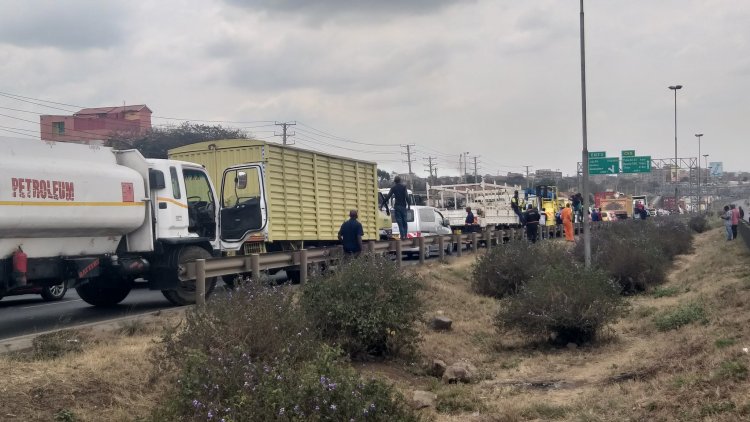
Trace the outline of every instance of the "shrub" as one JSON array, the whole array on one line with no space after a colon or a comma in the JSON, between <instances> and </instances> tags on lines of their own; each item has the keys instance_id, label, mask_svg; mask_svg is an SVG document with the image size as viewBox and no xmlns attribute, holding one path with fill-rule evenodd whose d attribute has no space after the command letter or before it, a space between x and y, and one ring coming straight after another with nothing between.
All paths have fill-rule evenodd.
<instances>
[{"instance_id":1,"label":"shrub","mask_svg":"<svg viewBox=\"0 0 750 422\"><path fill-rule=\"evenodd\" d=\"M158 357L163 370L175 374L175 388L153 415L154 420L266 421L271 420L347 420L365 417L376 421L397 420L418 420L401 396L390 386L378 380L363 380L342 358L341 351L322 344L314 331L305 326L303 316L289 292L280 288L268 288L248 283L225 297L217 297L206 306L188 311L184 327L165 335L166 346Z\"/></svg>"},{"instance_id":2,"label":"shrub","mask_svg":"<svg viewBox=\"0 0 750 422\"><path fill-rule=\"evenodd\" d=\"M55 359L71 353L77 353L82 352L91 341L91 336L84 332L74 330L66 329L36 336L32 341L32 359L44 360L47 359Z\"/></svg>"},{"instance_id":3,"label":"shrub","mask_svg":"<svg viewBox=\"0 0 750 422\"><path fill-rule=\"evenodd\" d=\"M368 255L344 263L331 273L313 279L305 285L300 301L301 306L308 319L320 332L324 339L339 346L352 357L366 354L380 356L411 352L419 339L414 325L424 312L418 293L423 284L416 276L399 270L394 263L383 257L374 255Z\"/></svg>"},{"instance_id":4,"label":"shrub","mask_svg":"<svg viewBox=\"0 0 750 422\"><path fill-rule=\"evenodd\" d=\"M701 214L702 215L697 215L690 218L688 224L691 229L697 233L702 233L710 229L710 224L706 216Z\"/></svg>"},{"instance_id":5,"label":"shrub","mask_svg":"<svg viewBox=\"0 0 750 422\"><path fill-rule=\"evenodd\" d=\"M694 302L689 302L671 310L665 311L655 317L654 322L659 331L665 331L674 330L691 323L696 322L707 323L708 321L706 312L704 308L700 303Z\"/></svg>"},{"instance_id":6,"label":"shrub","mask_svg":"<svg viewBox=\"0 0 750 422\"><path fill-rule=\"evenodd\" d=\"M586 269L581 266L550 268L540 276L531 280L515 295L508 297L495 318L495 324L500 329L511 329L527 335L539 337L553 337L556 343L565 344L572 342L579 344L593 340L600 330L623 315L627 305L619 293L619 286L612 282L603 271L595 269Z\"/></svg>"},{"instance_id":7,"label":"shrub","mask_svg":"<svg viewBox=\"0 0 750 422\"><path fill-rule=\"evenodd\" d=\"M649 286L661 283L665 280L668 261L660 252L657 246L641 232L642 228L626 222L612 223L613 228L604 229L592 233L592 261L596 266L604 271L620 285L621 291L628 293L646 290ZM574 253L583 261L583 245L579 242ZM633 223L645 225L645 222L638 221Z\"/></svg>"},{"instance_id":8,"label":"shrub","mask_svg":"<svg viewBox=\"0 0 750 422\"><path fill-rule=\"evenodd\" d=\"M479 257L473 267L472 274L472 288L476 293L492 297L499 298L516 293L524 284L536 276L547 267L556 266L570 265L571 258L562 244L555 242L542 242L534 244L522 241L507 244L492 248L485 254Z\"/></svg>"},{"instance_id":9,"label":"shrub","mask_svg":"<svg viewBox=\"0 0 750 422\"><path fill-rule=\"evenodd\" d=\"M651 225L647 225L644 229L648 230L647 237L649 241L654 242L670 261L678 255L690 253L692 249L692 238L693 234L683 218L676 216L653 220Z\"/></svg>"}]
</instances>

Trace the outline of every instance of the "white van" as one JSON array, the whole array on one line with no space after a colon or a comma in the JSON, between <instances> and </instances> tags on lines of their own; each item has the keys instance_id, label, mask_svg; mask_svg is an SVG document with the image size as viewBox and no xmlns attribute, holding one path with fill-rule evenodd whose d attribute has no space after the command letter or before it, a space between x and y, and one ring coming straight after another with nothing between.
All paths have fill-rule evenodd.
<instances>
[{"instance_id":1,"label":"white van","mask_svg":"<svg viewBox=\"0 0 750 422\"><path fill-rule=\"evenodd\" d=\"M436 208L428 206L412 206L407 211L407 238L411 238L426 237L438 235L448 235L452 233L449 223L444 217ZM392 228L393 238L400 238L398 226L395 220L393 209L391 210ZM430 244L425 249L425 256L428 257L439 252L437 244ZM418 247L402 249L402 253L408 256L416 256L419 252ZM446 251L450 253L450 242L446 246Z\"/></svg>"}]
</instances>

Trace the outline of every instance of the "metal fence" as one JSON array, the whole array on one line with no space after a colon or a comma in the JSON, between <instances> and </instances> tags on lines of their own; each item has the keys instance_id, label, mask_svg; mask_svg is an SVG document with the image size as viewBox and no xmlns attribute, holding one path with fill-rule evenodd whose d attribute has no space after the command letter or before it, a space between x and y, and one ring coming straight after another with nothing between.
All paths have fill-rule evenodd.
<instances>
[{"instance_id":1,"label":"metal fence","mask_svg":"<svg viewBox=\"0 0 750 422\"><path fill-rule=\"evenodd\" d=\"M186 264L184 278L196 280L196 297L199 305L205 301L205 279L209 278L241 274L249 274L252 278L259 277L265 271L296 267L300 273L300 283L307 282L309 266L326 263L330 264L340 259L344 255L341 246L313 248L294 251L221 257L208 259L200 259ZM400 240L365 241L365 252L383 254L394 253L397 266L402 266L403 250L417 247L420 266L426 262L426 249L431 245L437 245L439 259L444 259L447 250L459 257L466 253L475 253L479 249L521 240L526 241L526 230L522 228L512 228L512 229L437 236L431 236ZM541 226L538 232L539 242L563 237L563 225ZM576 235L582 231L582 223L575 223L574 228Z\"/></svg>"}]
</instances>

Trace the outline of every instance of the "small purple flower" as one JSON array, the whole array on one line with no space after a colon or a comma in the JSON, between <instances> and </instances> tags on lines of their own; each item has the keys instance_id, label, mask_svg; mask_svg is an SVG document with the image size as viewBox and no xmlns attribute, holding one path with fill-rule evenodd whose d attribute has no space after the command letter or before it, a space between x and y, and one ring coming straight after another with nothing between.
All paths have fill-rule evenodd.
<instances>
[{"instance_id":1,"label":"small purple flower","mask_svg":"<svg viewBox=\"0 0 750 422\"><path fill-rule=\"evenodd\" d=\"M213 418L213 416L214 416L212 411L210 409L207 414L207 417L209 420Z\"/></svg>"},{"instance_id":2,"label":"small purple flower","mask_svg":"<svg viewBox=\"0 0 750 422\"><path fill-rule=\"evenodd\" d=\"M281 408L280 409L278 413L279 416L283 416L285 413L285 408L283 407Z\"/></svg>"},{"instance_id":3,"label":"small purple flower","mask_svg":"<svg viewBox=\"0 0 750 422\"><path fill-rule=\"evenodd\" d=\"M337 408L338 407L334 404L331 404L330 407L330 409L335 411Z\"/></svg>"},{"instance_id":4,"label":"small purple flower","mask_svg":"<svg viewBox=\"0 0 750 422\"><path fill-rule=\"evenodd\" d=\"M196 409L200 407L201 403L196 399L195 398L192 402L193 407L197 408Z\"/></svg>"}]
</instances>

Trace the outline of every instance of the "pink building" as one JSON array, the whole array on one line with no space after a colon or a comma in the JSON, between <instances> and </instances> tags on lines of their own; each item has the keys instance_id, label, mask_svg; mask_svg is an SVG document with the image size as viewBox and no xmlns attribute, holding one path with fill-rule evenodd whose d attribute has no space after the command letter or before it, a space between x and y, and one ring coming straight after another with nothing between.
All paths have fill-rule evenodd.
<instances>
[{"instance_id":1,"label":"pink building","mask_svg":"<svg viewBox=\"0 0 750 422\"><path fill-rule=\"evenodd\" d=\"M115 133L121 136L136 136L148 132L151 128L151 117L152 111L145 105L129 105L127 106L91 108L82 109L71 116L65 115L41 115L40 120L40 132L42 140L85 143L106 140Z\"/></svg>"}]
</instances>

